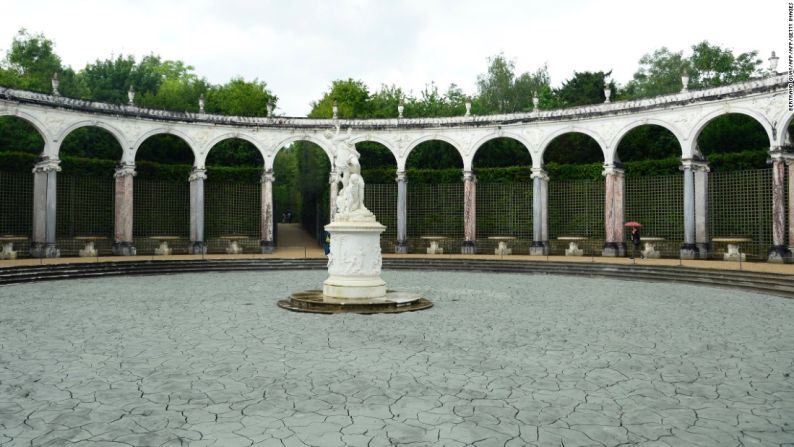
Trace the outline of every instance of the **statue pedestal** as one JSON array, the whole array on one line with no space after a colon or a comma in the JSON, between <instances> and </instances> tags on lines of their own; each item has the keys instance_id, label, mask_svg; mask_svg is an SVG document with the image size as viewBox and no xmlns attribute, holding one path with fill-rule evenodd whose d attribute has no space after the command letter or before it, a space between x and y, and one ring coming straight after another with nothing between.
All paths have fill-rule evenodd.
<instances>
[{"instance_id":1,"label":"statue pedestal","mask_svg":"<svg viewBox=\"0 0 794 447\"><path fill-rule=\"evenodd\" d=\"M386 282L380 277L382 260L380 242L380 234L387 228L377 222L374 215L365 216L347 216L337 215L335 221L324 228L331 234L330 252L328 262L329 277L323 283L324 302L345 302L386 297Z\"/></svg>"}]
</instances>

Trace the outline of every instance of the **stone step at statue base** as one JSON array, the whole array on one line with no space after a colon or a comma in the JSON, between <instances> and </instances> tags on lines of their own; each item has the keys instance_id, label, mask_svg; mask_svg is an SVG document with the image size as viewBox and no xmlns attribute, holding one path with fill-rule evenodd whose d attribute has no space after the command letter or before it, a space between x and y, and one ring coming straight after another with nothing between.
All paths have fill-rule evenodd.
<instances>
[{"instance_id":1,"label":"stone step at statue base","mask_svg":"<svg viewBox=\"0 0 794 447\"><path fill-rule=\"evenodd\" d=\"M397 313L423 310L432 307L433 303L417 294L392 290L387 290L385 297L363 299L345 300L324 296L322 290L310 290L292 294L289 299L282 300L277 303L279 307L297 312L320 313L326 314L347 313L369 314L386 313Z\"/></svg>"}]
</instances>

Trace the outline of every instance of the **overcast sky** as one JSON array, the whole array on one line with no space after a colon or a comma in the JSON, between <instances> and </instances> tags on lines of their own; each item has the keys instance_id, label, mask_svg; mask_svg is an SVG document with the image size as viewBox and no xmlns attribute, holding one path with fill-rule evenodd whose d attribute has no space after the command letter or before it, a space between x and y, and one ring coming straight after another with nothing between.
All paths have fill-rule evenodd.
<instances>
[{"instance_id":1,"label":"overcast sky","mask_svg":"<svg viewBox=\"0 0 794 447\"><path fill-rule=\"evenodd\" d=\"M640 0L566 1L442 0L350 0L322 1L276 0L173 1L157 0L37 1L5 0L0 21L0 51L4 55L19 28L43 33L56 43L56 51L66 64L78 70L88 63L122 53L139 57L153 52L167 59L183 60L212 83L223 83L235 76L263 79L279 98L278 114L306 116L311 102L319 99L335 79L360 78L374 91L382 84L395 84L417 95L432 80L443 89L455 82L467 93L474 93L476 77L487 69L487 58L501 52L516 62L517 72L532 71L547 63L553 84L558 85L577 71L613 70L613 79L622 84L630 80L642 55L663 46L688 52L692 45L703 40L732 48L735 53L758 50L765 63L773 49L781 57L780 71L787 70L787 0L726 1L704 0L667 0L659 3Z\"/></svg>"}]
</instances>

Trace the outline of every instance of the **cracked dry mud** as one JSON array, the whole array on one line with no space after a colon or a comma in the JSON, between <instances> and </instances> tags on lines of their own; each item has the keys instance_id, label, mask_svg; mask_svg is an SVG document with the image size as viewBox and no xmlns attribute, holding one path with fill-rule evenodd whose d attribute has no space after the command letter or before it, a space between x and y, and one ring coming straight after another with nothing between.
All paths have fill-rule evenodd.
<instances>
[{"instance_id":1,"label":"cracked dry mud","mask_svg":"<svg viewBox=\"0 0 794 447\"><path fill-rule=\"evenodd\" d=\"M52 282L0 287L0 445L155 446L345 446L432 445L455 446L594 445L701 446L778 445L794 444L794 301L735 291L670 284L653 284L555 276L462 273L384 272L389 287L422 293L436 303L430 311L374 316L297 314L277 308L275 302L295 291L316 288L326 276L324 271L289 272L211 273Z\"/></svg>"}]
</instances>

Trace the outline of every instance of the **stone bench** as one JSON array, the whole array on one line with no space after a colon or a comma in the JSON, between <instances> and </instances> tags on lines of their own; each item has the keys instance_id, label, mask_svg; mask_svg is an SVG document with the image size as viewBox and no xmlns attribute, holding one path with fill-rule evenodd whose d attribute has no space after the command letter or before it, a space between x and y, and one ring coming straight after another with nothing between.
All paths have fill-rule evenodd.
<instances>
[{"instance_id":1,"label":"stone bench","mask_svg":"<svg viewBox=\"0 0 794 447\"><path fill-rule=\"evenodd\" d=\"M587 240L587 237L573 236L559 236L557 240L569 242L569 247L565 251L565 256L583 256L584 254L583 249L580 249L578 245L581 241Z\"/></svg>"},{"instance_id":2,"label":"stone bench","mask_svg":"<svg viewBox=\"0 0 794 447\"><path fill-rule=\"evenodd\" d=\"M448 238L441 236L421 236L420 239L429 241L429 246L427 249L427 254L443 254L444 251L443 248L439 247L438 242L439 242Z\"/></svg>"}]
</instances>

